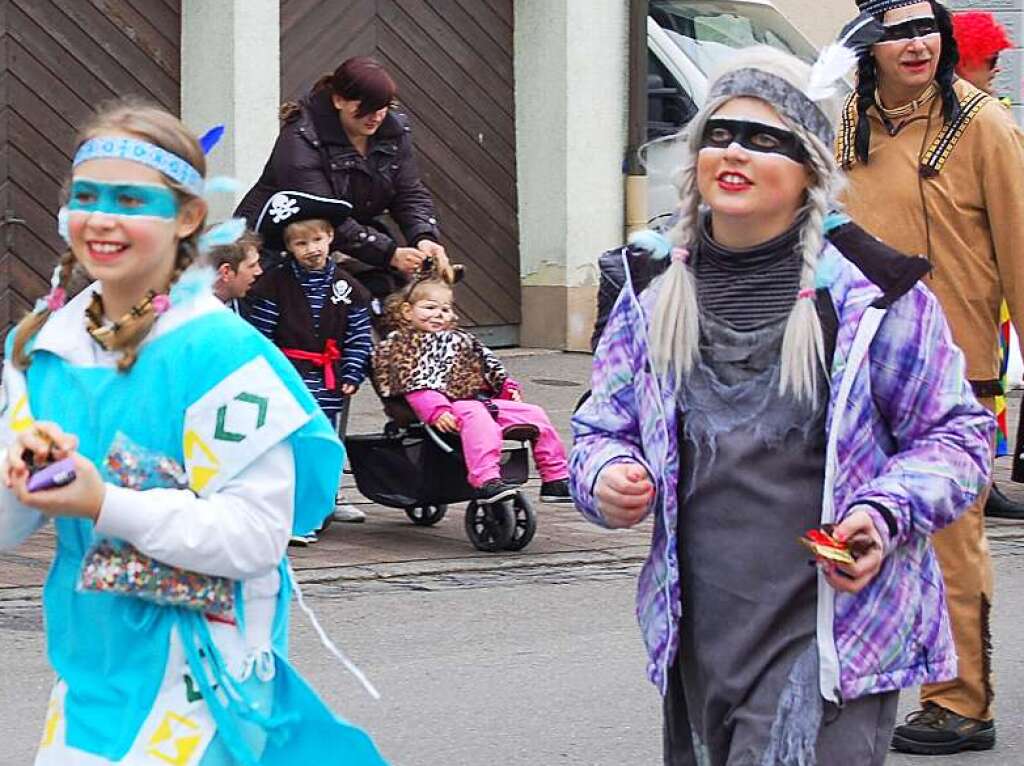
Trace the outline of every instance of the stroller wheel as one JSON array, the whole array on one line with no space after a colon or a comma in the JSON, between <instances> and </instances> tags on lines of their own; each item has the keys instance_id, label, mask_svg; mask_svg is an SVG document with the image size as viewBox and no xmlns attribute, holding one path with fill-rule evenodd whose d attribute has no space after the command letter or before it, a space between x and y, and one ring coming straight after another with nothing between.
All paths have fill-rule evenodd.
<instances>
[{"instance_id":1,"label":"stroller wheel","mask_svg":"<svg viewBox=\"0 0 1024 766\"><path fill-rule=\"evenodd\" d=\"M422 526L431 526L439 522L446 516L448 505L424 505L408 507L404 509L407 516L415 525Z\"/></svg>"},{"instance_id":2,"label":"stroller wheel","mask_svg":"<svg viewBox=\"0 0 1024 766\"><path fill-rule=\"evenodd\" d=\"M512 540L515 532L515 521L511 500L483 505L474 500L467 505L465 517L465 530L470 542L479 550L486 552L493 552L506 548Z\"/></svg>"},{"instance_id":3,"label":"stroller wheel","mask_svg":"<svg viewBox=\"0 0 1024 766\"><path fill-rule=\"evenodd\" d=\"M536 531L537 525L536 515L532 507L522 492L516 494L512 500L512 509L514 517L514 526L512 539L503 549L511 551L519 551L526 547L532 540Z\"/></svg>"}]
</instances>

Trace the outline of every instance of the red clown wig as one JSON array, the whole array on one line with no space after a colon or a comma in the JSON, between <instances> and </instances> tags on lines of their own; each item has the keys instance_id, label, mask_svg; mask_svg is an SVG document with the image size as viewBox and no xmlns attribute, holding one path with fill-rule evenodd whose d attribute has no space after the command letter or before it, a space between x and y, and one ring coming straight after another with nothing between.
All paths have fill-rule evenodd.
<instances>
[{"instance_id":1,"label":"red clown wig","mask_svg":"<svg viewBox=\"0 0 1024 766\"><path fill-rule=\"evenodd\" d=\"M998 23L992 13L980 11L970 11L953 14L954 35L957 43L961 65L968 67L977 67L1003 50L1013 47L1003 26Z\"/></svg>"}]
</instances>

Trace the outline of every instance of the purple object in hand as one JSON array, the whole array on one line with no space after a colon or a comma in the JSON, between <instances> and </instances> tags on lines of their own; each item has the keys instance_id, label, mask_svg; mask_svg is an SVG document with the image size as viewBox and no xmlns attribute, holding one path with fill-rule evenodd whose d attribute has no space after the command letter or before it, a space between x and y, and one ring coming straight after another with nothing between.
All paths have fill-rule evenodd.
<instances>
[{"instance_id":1,"label":"purple object in hand","mask_svg":"<svg viewBox=\"0 0 1024 766\"><path fill-rule=\"evenodd\" d=\"M69 457L51 464L32 474L27 483L27 488L29 492L58 488L71 483L76 477L73 460Z\"/></svg>"}]
</instances>

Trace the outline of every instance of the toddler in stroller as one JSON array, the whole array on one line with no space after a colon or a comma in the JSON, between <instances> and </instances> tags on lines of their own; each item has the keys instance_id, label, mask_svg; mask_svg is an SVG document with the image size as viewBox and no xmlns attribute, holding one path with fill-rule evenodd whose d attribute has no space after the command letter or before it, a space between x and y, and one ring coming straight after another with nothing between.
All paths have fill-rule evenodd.
<instances>
[{"instance_id":1,"label":"toddler in stroller","mask_svg":"<svg viewBox=\"0 0 1024 766\"><path fill-rule=\"evenodd\" d=\"M449 500L471 499L470 510L502 508L509 500L513 506L525 504L516 487L527 478L515 463L526 458L502 448L506 439L534 442L534 455L541 477L541 501L548 503L571 503L565 447L542 407L522 402L519 385L509 377L501 361L472 335L455 327L451 285L430 275L418 279L388 303L396 328L378 346L373 357L373 384L396 428L409 426L417 419L425 428L427 440L443 451L455 436L462 455L461 476L452 477ZM351 451L356 482L360 484L359 445L357 437ZM467 530L474 545L478 542L470 528L472 522L467 514Z\"/></svg>"}]
</instances>

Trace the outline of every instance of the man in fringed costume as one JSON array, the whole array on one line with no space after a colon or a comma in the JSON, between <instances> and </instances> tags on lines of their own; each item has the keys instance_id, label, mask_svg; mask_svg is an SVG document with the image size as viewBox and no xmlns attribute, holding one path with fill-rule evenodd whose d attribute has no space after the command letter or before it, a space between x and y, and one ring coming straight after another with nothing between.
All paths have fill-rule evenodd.
<instances>
[{"instance_id":1,"label":"man in fringed costume","mask_svg":"<svg viewBox=\"0 0 1024 766\"><path fill-rule=\"evenodd\" d=\"M948 318L955 342L965 351L968 376L980 400L992 409L999 394L999 312L1004 295L1020 332L1024 301L1024 136L997 100L956 76L957 50L950 13L936 0L857 0L859 8L876 16L886 29L882 40L859 57L857 88L847 102L837 140L837 157L849 176L848 212L860 225L900 251L928 256L933 270L926 283L935 292ZM959 676L954 681L922 687L922 708L896 729L892 745L899 750L929 755L990 748L996 743L992 704L990 618L993 577L980 500L958 521L933 536L941 564L959 662Z\"/></svg>"}]
</instances>

